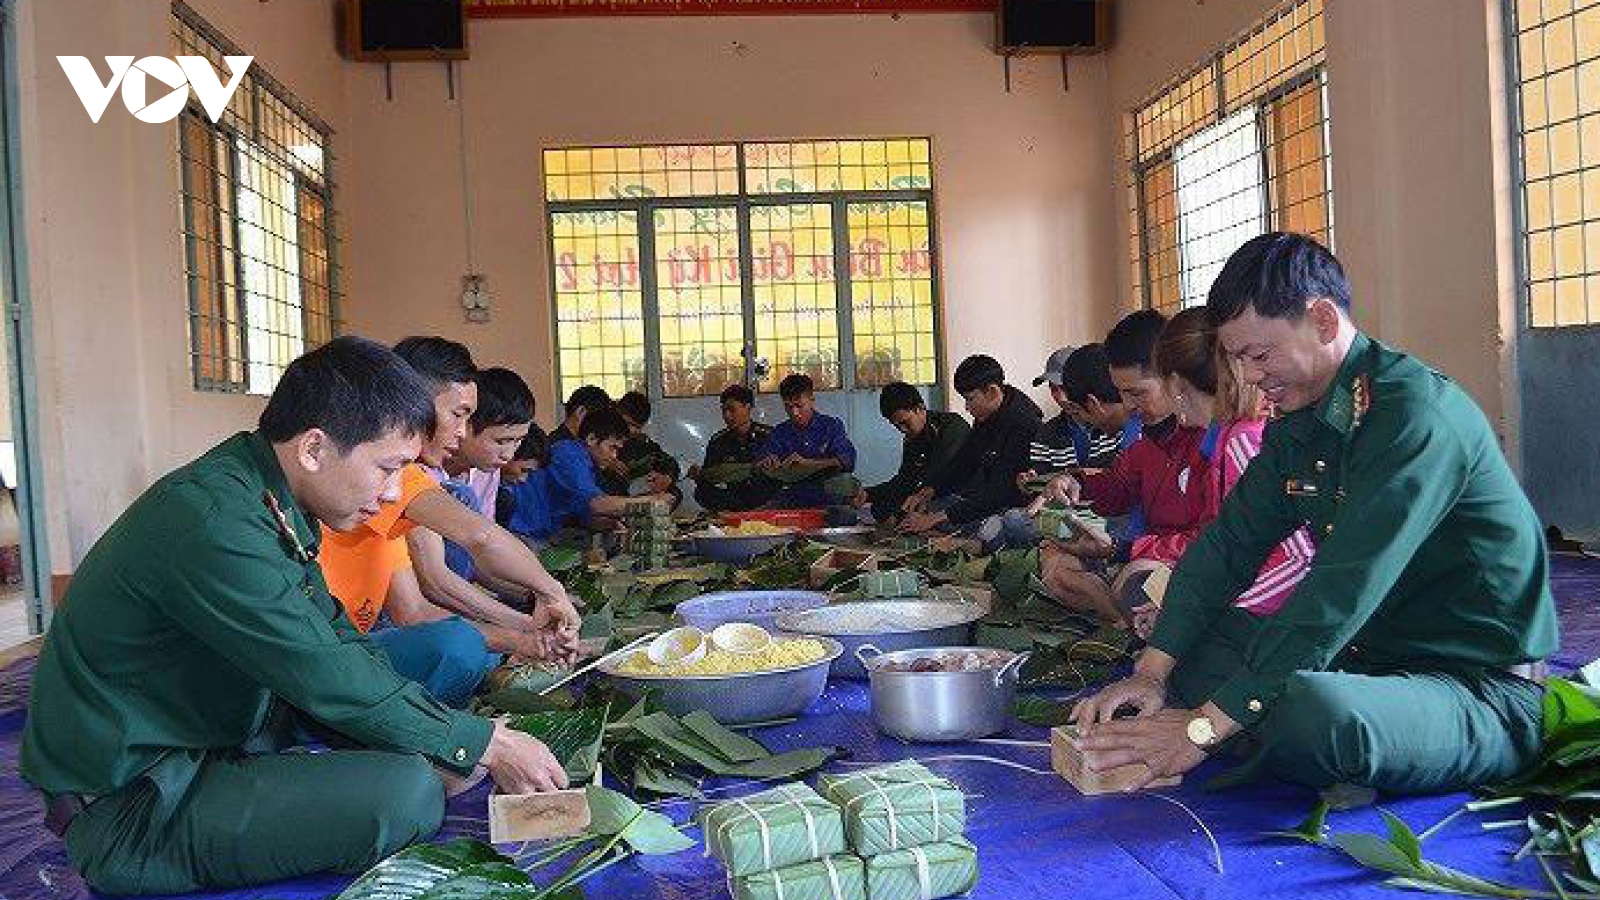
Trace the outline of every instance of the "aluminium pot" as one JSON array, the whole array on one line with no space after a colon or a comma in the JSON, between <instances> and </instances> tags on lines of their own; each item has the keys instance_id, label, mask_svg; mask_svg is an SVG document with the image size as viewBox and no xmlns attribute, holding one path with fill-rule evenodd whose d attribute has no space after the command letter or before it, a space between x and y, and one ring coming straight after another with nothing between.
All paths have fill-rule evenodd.
<instances>
[{"instance_id":1,"label":"aluminium pot","mask_svg":"<svg viewBox=\"0 0 1600 900\"><path fill-rule=\"evenodd\" d=\"M1009 725L1018 682L1018 671L1029 655L978 647L957 647L905 650L885 654L870 644L858 648L855 654L869 675L872 715L879 729L887 735L911 742L948 742L972 740L1003 732ZM908 664L924 659L968 652L981 653L1004 661L999 667L965 671L894 671L884 669L888 664Z\"/></svg>"}]
</instances>

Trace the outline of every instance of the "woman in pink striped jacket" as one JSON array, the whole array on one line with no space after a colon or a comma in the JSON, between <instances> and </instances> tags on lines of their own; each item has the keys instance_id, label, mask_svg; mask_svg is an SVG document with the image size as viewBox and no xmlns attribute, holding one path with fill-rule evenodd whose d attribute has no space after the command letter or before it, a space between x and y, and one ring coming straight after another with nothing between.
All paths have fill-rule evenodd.
<instances>
[{"instance_id":1,"label":"woman in pink striped jacket","mask_svg":"<svg viewBox=\"0 0 1600 900\"><path fill-rule=\"evenodd\" d=\"M1127 598L1135 587L1164 583L1164 575L1150 581L1150 574L1176 565L1191 542L1217 517L1222 502L1260 450L1266 421L1261 394L1239 378L1232 362L1224 357L1203 309L1195 308L1178 313L1163 329L1152 360L1174 398L1182 424L1209 426L1188 477L1201 480L1200 485L1189 485L1185 493L1194 505L1193 528L1138 539L1131 547L1129 572L1125 572L1118 598ZM1253 584L1236 600L1236 605L1258 615L1273 615L1294 591L1307 572L1315 549L1307 531L1301 528L1272 551ZM1134 627L1142 636L1149 635L1159 611L1160 589L1142 591L1156 598L1131 608Z\"/></svg>"}]
</instances>

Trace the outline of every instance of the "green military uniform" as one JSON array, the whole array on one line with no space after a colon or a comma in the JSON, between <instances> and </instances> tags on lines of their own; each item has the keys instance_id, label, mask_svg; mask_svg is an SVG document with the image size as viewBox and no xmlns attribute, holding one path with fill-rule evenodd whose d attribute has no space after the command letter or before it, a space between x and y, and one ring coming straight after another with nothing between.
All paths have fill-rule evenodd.
<instances>
[{"instance_id":1,"label":"green military uniform","mask_svg":"<svg viewBox=\"0 0 1600 900\"><path fill-rule=\"evenodd\" d=\"M655 441L644 435L630 435L619 451L619 461L626 466L626 474L607 470L601 473L598 482L603 491L612 496L630 496L633 481L655 472L667 474L675 484L682 474L678 461ZM674 485L671 491L681 502L681 491Z\"/></svg>"},{"instance_id":2,"label":"green military uniform","mask_svg":"<svg viewBox=\"0 0 1600 900\"><path fill-rule=\"evenodd\" d=\"M1559 643L1540 526L1481 411L1457 385L1415 360L1358 334L1331 388L1318 404L1283 416L1268 427L1262 449L1224 503L1219 518L1185 554L1167 590L1164 610L1150 644L1179 660L1170 685L1176 701L1189 708L1209 700L1252 732L1263 748L1257 761L1282 778L1316 786L1346 781L1404 793L1458 789L1506 779L1535 759L1540 741L1541 687L1509 670L1547 657ZM1318 543L1314 563L1294 595L1276 615L1258 618L1231 605L1252 581L1271 548L1304 525Z\"/></svg>"},{"instance_id":3,"label":"green military uniform","mask_svg":"<svg viewBox=\"0 0 1600 900\"><path fill-rule=\"evenodd\" d=\"M239 434L153 485L100 539L79 568L38 660L20 766L22 775L59 805L65 799L89 804L72 818L64 836L69 858L98 891L117 894L170 893L250 884L321 871L355 872L437 829L443 816L443 787L428 760L465 773L478 762L492 733L490 721L441 706L399 675L353 625L328 590L316 558L320 527L297 506L270 445L258 434ZM361 750L286 754L291 709Z\"/></svg>"},{"instance_id":4,"label":"green military uniform","mask_svg":"<svg viewBox=\"0 0 1600 900\"><path fill-rule=\"evenodd\" d=\"M763 506L776 495L779 485L757 472L751 472L748 477L724 484L709 483L703 476L694 493L696 502L709 511L717 512L754 510ZM773 430L771 426L752 422L747 433L742 434L731 428L720 431L709 440L702 470L724 465L752 466L760 459Z\"/></svg>"},{"instance_id":5,"label":"green military uniform","mask_svg":"<svg viewBox=\"0 0 1600 900\"><path fill-rule=\"evenodd\" d=\"M925 428L916 436L905 436L901 464L895 476L888 481L867 489L875 519L885 522L899 511L905 500L925 485L927 475L953 458L972 429L965 418L952 412L928 411Z\"/></svg>"}]
</instances>

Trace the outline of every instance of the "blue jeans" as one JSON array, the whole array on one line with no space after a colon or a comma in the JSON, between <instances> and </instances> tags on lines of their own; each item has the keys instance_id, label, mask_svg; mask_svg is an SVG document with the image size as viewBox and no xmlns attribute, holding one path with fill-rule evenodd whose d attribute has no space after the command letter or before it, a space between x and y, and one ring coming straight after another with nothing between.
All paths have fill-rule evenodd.
<instances>
[{"instance_id":1,"label":"blue jeans","mask_svg":"<svg viewBox=\"0 0 1600 900\"><path fill-rule=\"evenodd\" d=\"M458 616L412 626L395 626L371 632L370 637L386 655L394 669L403 677L422 684L429 694L443 704L455 707L463 706L486 675L501 662L501 655L488 650L482 632Z\"/></svg>"}]
</instances>

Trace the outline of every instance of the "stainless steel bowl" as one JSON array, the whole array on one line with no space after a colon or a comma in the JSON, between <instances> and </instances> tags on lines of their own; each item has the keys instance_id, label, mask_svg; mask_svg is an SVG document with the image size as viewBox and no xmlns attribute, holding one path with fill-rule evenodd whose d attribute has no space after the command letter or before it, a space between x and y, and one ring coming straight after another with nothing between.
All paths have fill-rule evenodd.
<instances>
[{"instance_id":1,"label":"stainless steel bowl","mask_svg":"<svg viewBox=\"0 0 1600 900\"><path fill-rule=\"evenodd\" d=\"M805 532L808 538L835 546L850 547L863 547L872 544L877 534L877 529L872 526L857 525L859 526L841 526L820 528Z\"/></svg>"},{"instance_id":2,"label":"stainless steel bowl","mask_svg":"<svg viewBox=\"0 0 1600 900\"><path fill-rule=\"evenodd\" d=\"M617 672L625 656L599 666L600 673L614 681L618 688L631 696L641 696L647 691L657 691L664 709L680 716L698 710L706 711L723 724L738 725L797 717L820 697L826 685L830 664L844 652L839 642L819 636L813 638L823 644L826 652L822 659L800 666L765 672L724 675L655 677Z\"/></svg>"},{"instance_id":3,"label":"stainless steel bowl","mask_svg":"<svg viewBox=\"0 0 1600 900\"><path fill-rule=\"evenodd\" d=\"M978 647L959 647L884 653L869 645L859 649L855 655L869 674L872 715L880 730L893 737L916 742L947 742L971 740L996 734L1008 728L1018 681L1018 671L1029 655ZM971 671L939 672L885 671L884 666L891 663L908 664L927 658L962 652L990 654L1006 660L1001 667Z\"/></svg>"},{"instance_id":4,"label":"stainless steel bowl","mask_svg":"<svg viewBox=\"0 0 1600 900\"><path fill-rule=\"evenodd\" d=\"M796 540L800 536L797 531L782 534L764 535L710 535L700 534L690 535L691 549L695 554L711 561L736 565L742 565L765 553Z\"/></svg>"},{"instance_id":5,"label":"stainless steel bowl","mask_svg":"<svg viewBox=\"0 0 1600 900\"><path fill-rule=\"evenodd\" d=\"M843 645L844 654L834 662L831 674L836 678L863 679L868 676L855 653L863 645L871 644L883 652L917 648L931 648L966 645L972 642L975 623L987 613L987 608L978 603L910 600L885 600L833 604L819 609L782 614L776 619L778 629L791 634L820 635L835 639Z\"/></svg>"}]
</instances>

